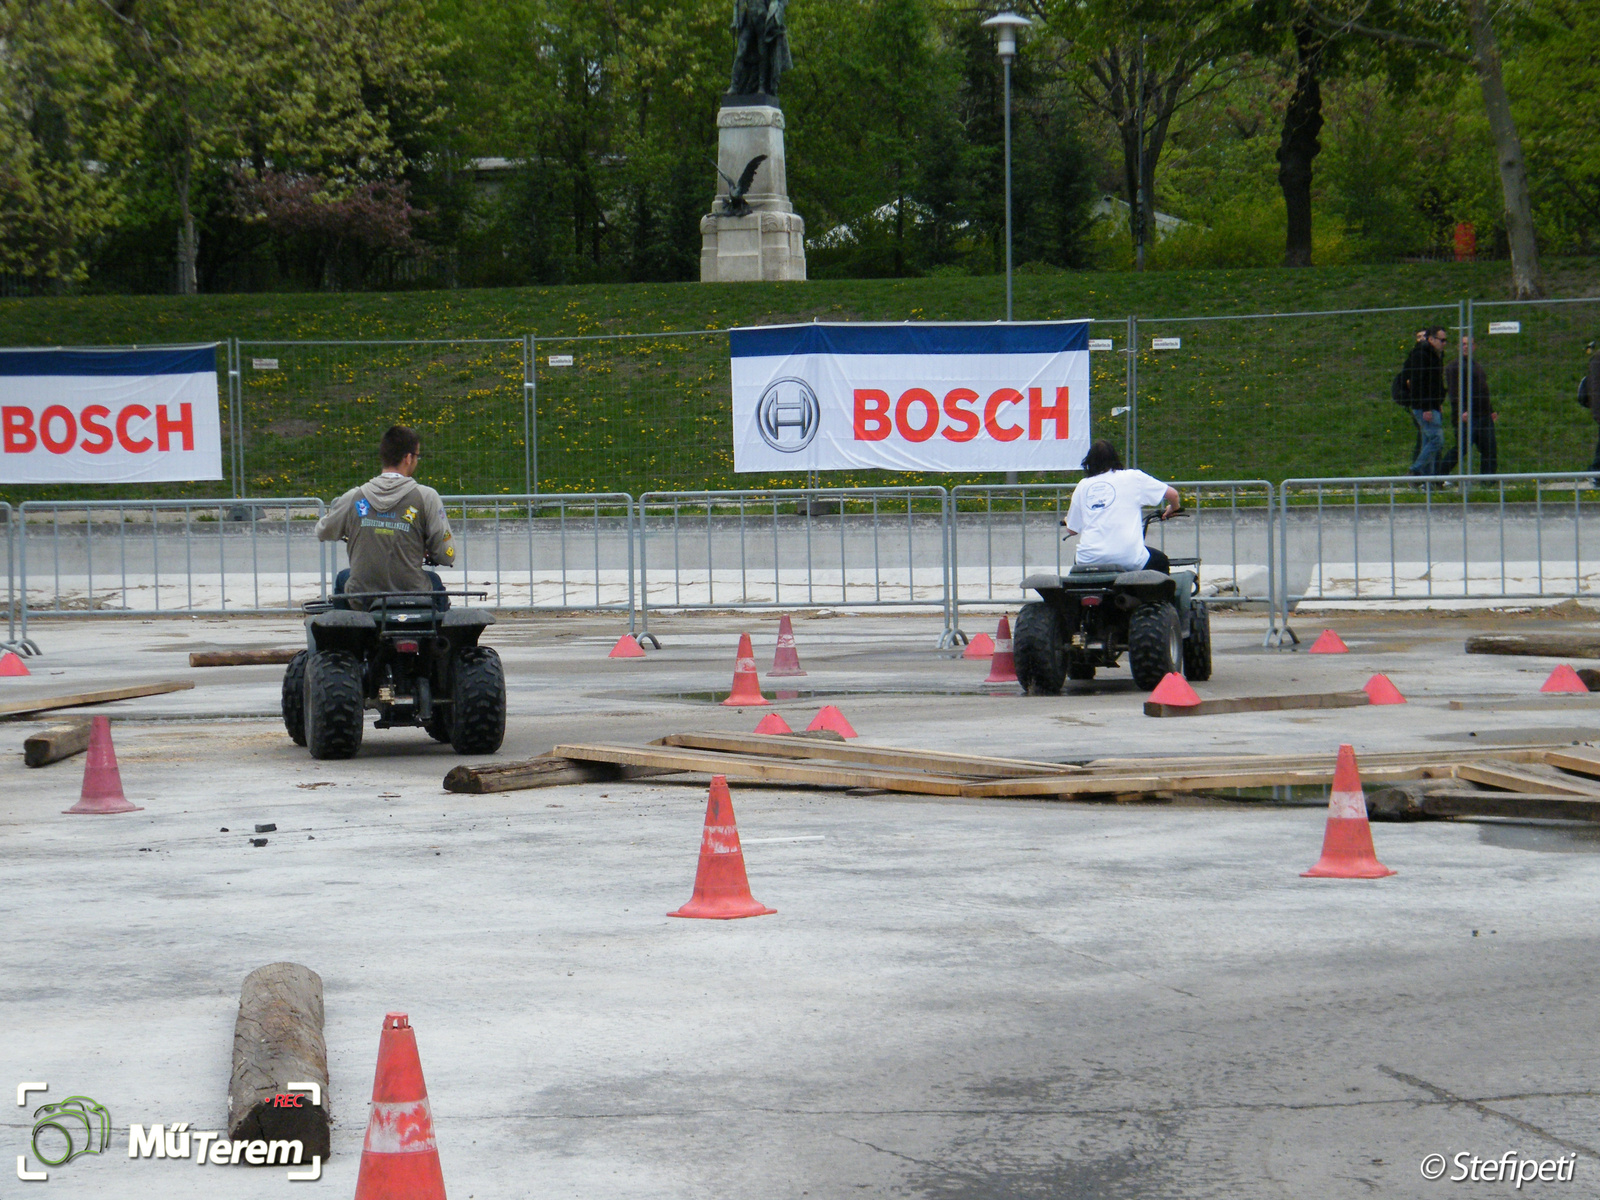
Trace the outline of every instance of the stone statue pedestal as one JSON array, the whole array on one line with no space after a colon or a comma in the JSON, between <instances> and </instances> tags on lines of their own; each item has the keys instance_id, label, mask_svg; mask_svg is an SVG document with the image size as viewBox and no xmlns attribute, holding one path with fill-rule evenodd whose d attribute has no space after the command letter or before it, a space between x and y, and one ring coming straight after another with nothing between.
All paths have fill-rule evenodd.
<instances>
[{"instance_id":1,"label":"stone statue pedestal","mask_svg":"<svg viewBox=\"0 0 1600 1200\"><path fill-rule=\"evenodd\" d=\"M765 155L744 199L752 211L740 216L723 215L724 201L728 195L728 182L720 178L712 213L702 218L701 282L805 280L804 223L788 201L782 111L766 97L725 97L718 115L719 144L718 165L724 174L738 181L747 164L758 155Z\"/></svg>"}]
</instances>

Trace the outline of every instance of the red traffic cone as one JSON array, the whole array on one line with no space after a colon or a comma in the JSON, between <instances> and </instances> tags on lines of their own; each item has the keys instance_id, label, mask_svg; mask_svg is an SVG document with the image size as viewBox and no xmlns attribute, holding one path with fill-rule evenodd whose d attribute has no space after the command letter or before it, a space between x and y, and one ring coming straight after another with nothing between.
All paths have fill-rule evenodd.
<instances>
[{"instance_id":1,"label":"red traffic cone","mask_svg":"<svg viewBox=\"0 0 1600 1200\"><path fill-rule=\"evenodd\" d=\"M1540 689L1541 693L1587 693L1589 689L1573 668L1567 664L1563 664L1554 669Z\"/></svg>"},{"instance_id":2,"label":"red traffic cone","mask_svg":"<svg viewBox=\"0 0 1600 1200\"><path fill-rule=\"evenodd\" d=\"M735 671L730 696L721 703L725 706L743 706L766 705L770 702L762 696L754 660L750 636L746 633L741 635L737 651Z\"/></svg>"},{"instance_id":3,"label":"red traffic cone","mask_svg":"<svg viewBox=\"0 0 1600 1200\"><path fill-rule=\"evenodd\" d=\"M969 642L962 654L962 659L988 659L993 657L995 646L994 640L984 633L977 633Z\"/></svg>"},{"instance_id":4,"label":"red traffic cone","mask_svg":"<svg viewBox=\"0 0 1600 1200\"><path fill-rule=\"evenodd\" d=\"M1201 699L1184 677L1178 672L1168 672L1148 697L1149 702L1174 706L1191 707L1201 704Z\"/></svg>"},{"instance_id":5,"label":"red traffic cone","mask_svg":"<svg viewBox=\"0 0 1600 1200\"><path fill-rule=\"evenodd\" d=\"M759 904L751 895L730 795L725 775L715 775L711 781L696 879L691 900L669 916L708 919L731 919L771 914L777 911Z\"/></svg>"},{"instance_id":6,"label":"red traffic cone","mask_svg":"<svg viewBox=\"0 0 1600 1200\"><path fill-rule=\"evenodd\" d=\"M1347 744L1340 746L1330 796L1329 811L1321 857L1314 867L1302 873L1303 877L1352 878L1367 879L1384 877L1396 873L1376 860L1364 797L1353 748Z\"/></svg>"},{"instance_id":7,"label":"red traffic cone","mask_svg":"<svg viewBox=\"0 0 1600 1200\"><path fill-rule=\"evenodd\" d=\"M629 633L621 636L608 654L608 658L615 659L626 659L647 657L633 634Z\"/></svg>"},{"instance_id":8,"label":"red traffic cone","mask_svg":"<svg viewBox=\"0 0 1600 1200\"><path fill-rule=\"evenodd\" d=\"M1014 683L1018 682L1015 670L1011 631L1008 616L1002 615L998 624L991 664L990 674L983 682L984 686Z\"/></svg>"},{"instance_id":9,"label":"red traffic cone","mask_svg":"<svg viewBox=\"0 0 1600 1200\"><path fill-rule=\"evenodd\" d=\"M781 735L793 733L792 729L780 714L772 712L764 716L752 732L757 734L774 735Z\"/></svg>"},{"instance_id":10,"label":"red traffic cone","mask_svg":"<svg viewBox=\"0 0 1600 1200\"><path fill-rule=\"evenodd\" d=\"M414 1034L406 1013L390 1012L383 1021L369 1117L354 1200L447 1200L429 1103Z\"/></svg>"},{"instance_id":11,"label":"red traffic cone","mask_svg":"<svg viewBox=\"0 0 1600 1200\"><path fill-rule=\"evenodd\" d=\"M841 734L846 740L859 736L839 709L832 705L827 705L820 710L807 727L807 732L829 730Z\"/></svg>"},{"instance_id":12,"label":"red traffic cone","mask_svg":"<svg viewBox=\"0 0 1600 1200\"><path fill-rule=\"evenodd\" d=\"M72 814L109 814L143 810L126 799L120 778L120 773L112 741L108 717L100 715L93 717L82 787L79 802L64 812Z\"/></svg>"},{"instance_id":13,"label":"red traffic cone","mask_svg":"<svg viewBox=\"0 0 1600 1200\"><path fill-rule=\"evenodd\" d=\"M1372 705L1391 705L1407 703L1406 699L1387 676L1380 673L1372 676L1363 688Z\"/></svg>"},{"instance_id":14,"label":"red traffic cone","mask_svg":"<svg viewBox=\"0 0 1600 1200\"><path fill-rule=\"evenodd\" d=\"M784 613L781 617L774 660L768 676L787 677L805 676L806 672L802 668L799 660L790 616Z\"/></svg>"},{"instance_id":15,"label":"red traffic cone","mask_svg":"<svg viewBox=\"0 0 1600 1200\"><path fill-rule=\"evenodd\" d=\"M1308 653L1319 654L1325 654L1348 653L1348 647L1338 635L1331 629L1325 629L1309 648Z\"/></svg>"},{"instance_id":16,"label":"red traffic cone","mask_svg":"<svg viewBox=\"0 0 1600 1200\"><path fill-rule=\"evenodd\" d=\"M19 656L14 652L7 651L0 659L0 677L24 677L32 675Z\"/></svg>"}]
</instances>

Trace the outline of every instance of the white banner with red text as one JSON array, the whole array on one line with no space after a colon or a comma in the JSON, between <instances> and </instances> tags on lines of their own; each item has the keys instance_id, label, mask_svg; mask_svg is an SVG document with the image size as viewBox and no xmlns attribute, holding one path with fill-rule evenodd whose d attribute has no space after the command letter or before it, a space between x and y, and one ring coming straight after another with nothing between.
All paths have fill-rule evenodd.
<instances>
[{"instance_id":1,"label":"white banner with red text","mask_svg":"<svg viewBox=\"0 0 1600 1200\"><path fill-rule=\"evenodd\" d=\"M103 483L217 480L223 476L215 346L211 345L132 350L0 349L0 484Z\"/></svg>"},{"instance_id":2,"label":"white banner with red text","mask_svg":"<svg viewBox=\"0 0 1600 1200\"><path fill-rule=\"evenodd\" d=\"M992 471L1077 471L1090 444L1088 321L970 324L811 324L730 330L735 471L786 472L864 468L965 473Z\"/></svg>"}]
</instances>

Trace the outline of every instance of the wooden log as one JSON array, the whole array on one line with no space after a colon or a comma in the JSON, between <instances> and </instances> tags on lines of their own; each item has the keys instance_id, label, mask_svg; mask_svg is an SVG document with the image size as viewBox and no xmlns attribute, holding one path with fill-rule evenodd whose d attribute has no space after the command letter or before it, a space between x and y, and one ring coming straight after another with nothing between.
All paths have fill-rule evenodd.
<instances>
[{"instance_id":1,"label":"wooden log","mask_svg":"<svg viewBox=\"0 0 1600 1200\"><path fill-rule=\"evenodd\" d=\"M473 765L461 764L447 773L443 785L446 791L470 794L488 794L508 791L651 777L674 772L649 768L583 761L550 755L529 760Z\"/></svg>"},{"instance_id":2,"label":"wooden log","mask_svg":"<svg viewBox=\"0 0 1600 1200\"><path fill-rule=\"evenodd\" d=\"M64 759L85 751L88 747L91 725L88 721L55 726L29 736L24 740L24 762L27 767L41 767Z\"/></svg>"},{"instance_id":3,"label":"wooden log","mask_svg":"<svg viewBox=\"0 0 1600 1200\"><path fill-rule=\"evenodd\" d=\"M1563 775L1560 771L1550 767L1541 768L1537 765L1525 765L1514 768L1506 763L1459 763L1455 768L1455 777L1494 788L1530 794L1554 794L1588 796L1600 799L1600 789L1590 782Z\"/></svg>"},{"instance_id":4,"label":"wooden log","mask_svg":"<svg viewBox=\"0 0 1600 1200\"><path fill-rule=\"evenodd\" d=\"M1467 639L1465 649L1468 654L1522 655L1559 658L1600 659L1600 633L1590 632L1481 635Z\"/></svg>"},{"instance_id":5,"label":"wooden log","mask_svg":"<svg viewBox=\"0 0 1600 1200\"><path fill-rule=\"evenodd\" d=\"M285 665L305 647L260 650L193 652L189 655L190 668L256 665Z\"/></svg>"},{"instance_id":6,"label":"wooden log","mask_svg":"<svg viewBox=\"0 0 1600 1200\"><path fill-rule=\"evenodd\" d=\"M1370 699L1364 691L1208 699L1194 705L1179 705L1147 701L1143 705L1145 714L1152 717L1170 717L1262 712L1297 709L1318 709L1362 706L1370 704Z\"/></svg>"},{"instance_id":7,"label":"wooden log","mask_svg":"<svg viewBox=\"0 0 1600 1200\"><path fill-rule=\"evenodd\" d=\"M954 776L848 765L787 761L720 752L662 747L574 744L556 746L551 754L570 758L707 774L725 774L731 779L815 784L840 787L873 787L891 791L953 796L962 794L961 788L971 780Z\"/></svg>"},{"instance_id":8,"label":"wooden log","mask_svg":"<svg viewBox=\"0 0 1600 1200\"><path fill-rule=\"evenodd\" d=\"M236 1022L228 1106L228 1140L301 1140L303 1159L307 1164L315 1154L327 1161L330 1148L330 1107L322 980L313 970L299 964L279 962L256 969L243 982ZM279 1106L274 1098L289 1094L289 1084L317 1083L322 1103L313 1106L309 1095L302 1096L297 1107Z\"/></svg>"},{"instance_id":9,"label":"wooden log","mask_svg":"<svg viewBox=\"0 0 1600 1200\"><path fill-rule=\"evenodd\" d=\"M876 765L915 770L936 769L944 774L992 778L1031 775L1057 775L1077 769L1056 763L878 746L840 740L820 743L797 739L794 735L731 734L708 732L693 732L665 736L658 744L793 759L825 759L837 762Z\"/></svg>"},{"instance_id":10,"label":"wooden log","mask_svg":"<svg viewBox=\"0 0 1600 1200\"><path fill-rule=\"evenodd\" d=\"M94 705L128 699L194 689L193 681L167 681L158 683L48 697L12 701L0 705L0 717Z\"/></svg>"},{"instance_id":11,"label":"wooden log","mask_svg":"<svg viewBox=\"0 0 1600 1200\"><path fill-rule=\"evenodd\" d=\"M1523 793L1453 790L1429 791L1421 800L1424 814L1434 817L1485 816L1554 819L1600 822L1600 797L1582 797L1553 793Z\"/></svg>"}]
</instances>

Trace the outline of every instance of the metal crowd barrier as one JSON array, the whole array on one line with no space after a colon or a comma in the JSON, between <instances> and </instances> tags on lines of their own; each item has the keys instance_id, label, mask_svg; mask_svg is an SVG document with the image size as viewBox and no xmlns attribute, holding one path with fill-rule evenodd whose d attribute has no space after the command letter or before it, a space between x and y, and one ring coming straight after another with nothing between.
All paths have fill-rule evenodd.
<instances>
[{"instance_id":1,"label":"metal crowd barrier","mask_svg":"<svg viewBox=\"0 0 1600 1200\"><path fill-rule=\"evenodd\" d=\"M946 489L939 486L867 488L827 488L736 492L659 492L642 494L637 503L641 629L648 632L649 609L771 608L809 606L852 608L889 607L938 607L946 618L945 639L951 635Z\"/></svg>"},{"instance_id":2,"label":"metal crowd barrier","mask_svg":"<svg viewBox=\"0 0 1600 1200\"><path fill-rule=\"evenodd\" d=\"M93 617L134 614L288 613L305 600L328 595L327 556L315 538L314 525L325 509L319 498L288 498L126 501L26 501L16 511L19 576L19 612L24 640L29 615Z\"/></svg>"},{"instance_id":3,"label":"metal crowd barrier","mask_svg":"<svg viewBox=\"0 0 1600 1200\"><path fill-rule=\"evenodd\" d=\"M951 490L949 529L954 642L967 640L959 624L959 604L1020 604L1027 601L1020 580L1037 569L1063 574L1071 568L1075 543L1065 540L1060 526L1077 483L1050 484L962 485ZM1275 488L1266 480L1173 481L1190 513L1184 520L1151 525L1149 535L1158 547L1174 556L1201 557L1202 594L1214 601L1265 603L1270 615L1269 642L1277 628L1275 549L1272 533ZM963 560L961 549L981 541L984 550Z\"/></svg>"},{"instance_id":4,"label":"metal crowd barrier","mask_svg":"<svg viewBox=\"0 0 1600 1200\"><path fill-rule=\"evenodd\" d=\"M0 523L4 524L5 534L7 599L6 604L7 636L4 642L0 642L0 652L13 652L25 656L37 655L39 651L37 645L28 639L24 622L22 636L18 636L19 605L18 600L18 571L16 541L17 535L17 514L9 503L0 500Z\"/></svg>"},{"instance_id":5,"label":"metal crowd barrier","mask_svg":"<svg viewBox=\"0 0 1600 1200\"><path fill-rule=\"evenodd\" d=\"M1411 476L1289 479L1279 486L1280 577L1277 591L1284 632L1293 639L1288 620L1290 605L1303 601L1411 600L1432 598L1519 599L1573 597L1592 592L1600 581L1600 533L1590 532L1586 557L1585 524L1600 515L1600 498L1590 473L1547 473L1419 479Z\"/></svg>"}]
</instances>

